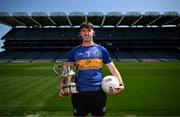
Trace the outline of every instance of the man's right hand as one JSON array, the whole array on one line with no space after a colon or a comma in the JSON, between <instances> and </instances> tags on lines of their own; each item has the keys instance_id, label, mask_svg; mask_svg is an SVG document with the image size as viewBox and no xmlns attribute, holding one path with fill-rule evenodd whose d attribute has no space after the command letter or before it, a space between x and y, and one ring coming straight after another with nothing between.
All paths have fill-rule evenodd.
<instances>
[{"instance_id":1,"label":"man's right hand","mask_svg":"<svg viewBox=\"0 0 180 117\"><path fill-rule=\"evenodd\" d=\"M64 97L64 90L63 92L62 88L60 88L59 95L60 97Z\"/></svg>"}]
</instances>

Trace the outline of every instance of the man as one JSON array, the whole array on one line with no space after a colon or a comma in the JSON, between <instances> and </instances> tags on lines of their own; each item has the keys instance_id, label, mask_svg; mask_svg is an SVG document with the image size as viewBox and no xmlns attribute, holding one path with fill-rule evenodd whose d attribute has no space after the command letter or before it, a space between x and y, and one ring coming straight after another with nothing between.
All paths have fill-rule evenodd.
<instances>
[{"instance_id":1,"label":"man","mask_svg":"<svg viewBox=\"0 0 180 117\"><path fill-rule=\"evenodd\" d=\"M109 52L103 47L93 42L93 37L95 33L93 25L89 22L83 22L80 27L80 35L82 38L82 44L72 49L69 54L69 62L76 62L78 69L76 81L77 86L79 93L75 94L72 94L71 100L72 102L74 114L76 116L85 116L91 113L93 117L94 116L103 116L105 115L106 107L106 101L107 97L105 93L102 90L101 86L101 82L103 78L102 71L103 63L106 64L106 65L114 77L115 76L119 81L119 86L123 85L122 77L121 76L111 59ZM114 93L109 94L111 95L115 95L117 94L125 88L121 87L117 88L118 92ZM60 96L63 96L64 92L63 93L62 87L60 91Z\"/></svg>"}]
</instances>

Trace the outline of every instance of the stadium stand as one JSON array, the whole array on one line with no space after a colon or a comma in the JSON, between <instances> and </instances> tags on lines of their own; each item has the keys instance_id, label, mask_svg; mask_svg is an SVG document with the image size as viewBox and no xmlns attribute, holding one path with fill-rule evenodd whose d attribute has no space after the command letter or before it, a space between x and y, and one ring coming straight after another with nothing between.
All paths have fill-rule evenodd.
<instances>
[{"instance_id":1,"label":"stadium stand","mask_svg":"<svg viewBox=\"0 0 180 117\"><path fill-rule=\"evenodd\" d=\"M166 53L165 51L151 51L148 53L162 61L179 61L175 58L174 58Z\"/></svg>"},{"instance_id":2,"label":"stadium stand","mask_svg":"<svg viewBox=\"0 0 180 117\"><path fill-rule=\"evenodd\" d=\"M81 43L81 38L79 34L79 27L82 22L86 21L90 21L95 25L95 29L96 33L94 39L95 42L104 46L109 50L113 60L117 61L146 62L174 61L180 61L180 16L178 12L172 11L164 12L164 15L157 12L147 12L143 14L134 11L132 12L127 12L125 15L120 12L108 12L106 15L101 12L91 12L86 15L82 12L72 12L68 14L61 12L53 12L49 14L42 12L34 12L30 15L25 12L16 12L12 14L12 15L6 12L0 12L0 23L9 26L13 28L8 32L1 38L4 42L3 48L6 50L0 53L0 62L32 62L57 61L55 62L64 61L67 57L68 51Z\"/></svg>"},{"instance_id":3,"label":"stadium stand","mask_svg":"<svg viewBox=\"0 0 180 117\"><path fill-rule=\"evenodd\" d=\"M133 51L131 52L134 57L138 59L137 60L144 62L158 62L160 61L156 58L155 58L146 52L144 51Z\"/></svg>"},{"instance_id":4,"label":"stadium stand","mask_svg":"<svg viewBox=\"0 0 180 117\"><path fill-rule=\"evenodd\" d=\"M60 53L56 60L54 61L58 62L62 62L66 60L68 56L68 52L70 51L65 50L67 51L60 51Z\"/></svg>"},{"instance_id":5,"label":"stadium stand","mask_svg":"<svg viewBox=\"0 0 180 117\"><path fill-rule=\"evenodd\" d=\"M54 61L55 57L56 59L59 54L59 52L57 51L45 51L47 52L42 52L40 56L33 60L33 62L49 61L48 62Z\"/></svg>"},{"instance_id":6,"label":"stadium stand","mask_svg":"<svg viewBox=\"0 0 180 117\"><path fill-rule=\"evenodd\" d=\"M118 61L132 62L137 62L138 60L134 57L131 55L132 54L127 51L115 51L114 54L116 57Z\"/></svg>"}]
</instances>

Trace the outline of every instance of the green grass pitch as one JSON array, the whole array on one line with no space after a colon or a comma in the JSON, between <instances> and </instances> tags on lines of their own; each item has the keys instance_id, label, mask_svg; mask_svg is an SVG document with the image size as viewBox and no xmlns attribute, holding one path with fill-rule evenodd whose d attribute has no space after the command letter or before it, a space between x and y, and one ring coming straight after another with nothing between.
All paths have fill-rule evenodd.
<instances>
[{"instance_id":1,"label":"green grass pitch","mask_svg":"<svg viewBox=\"0 0 180 117\"><path fill-rule=\"evenodd\" d=\"M107 116L124 116L128 115L143 116L155 116L163 116L180 115L180 62L162 62L158 63L128 62L121 62L119 63L115 63L123 78L125 85L125 90L117 96L108 96L107 107ZM0 117L5 115L9 116L13 115L22 116L30 115L49 116L72 116L72 109L71 105L70 96L63 98L58 97L59 85L59 79L57 75L53 72L52 67L55 63L0 63ZM109 72L105 66L103 72L104 76L109 74Z\"/></svg>"}]
</instances>

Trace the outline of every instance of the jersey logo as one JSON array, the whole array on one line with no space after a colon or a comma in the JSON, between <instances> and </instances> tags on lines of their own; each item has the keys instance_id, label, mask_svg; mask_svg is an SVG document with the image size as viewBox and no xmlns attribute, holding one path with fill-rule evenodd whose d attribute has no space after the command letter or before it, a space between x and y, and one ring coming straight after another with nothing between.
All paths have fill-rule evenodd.
<instances>
[{"instance_id":1,"label":"jersey logo","mask_svg":"<svg viewBox=\"0 0 180 117\"><path fill-rule=\"evenodd\" d=\"M85 53L85 57L90 57L90 55L91 51L86 51Z\"/></svg>"},{"instance_id":2,"label":"jersey logo","mask_svg":"<svg viewBox=\"0 0 180 117\"><path fill-rule=\"evenodd\" d=\"M91 60L89 59L86 60L86 64L87 66L90 62L91 64Z\"/></svg>"},{"instance_id":3,"label":"jersey logo","mask_svg":"<svg viewBox=\"0 0 180 117\"><path fill-rule=\"evenodd\" d=\"M94 52L95 57L98 57L99 53L98 52Z\"/></svg>"}]
</instances>

